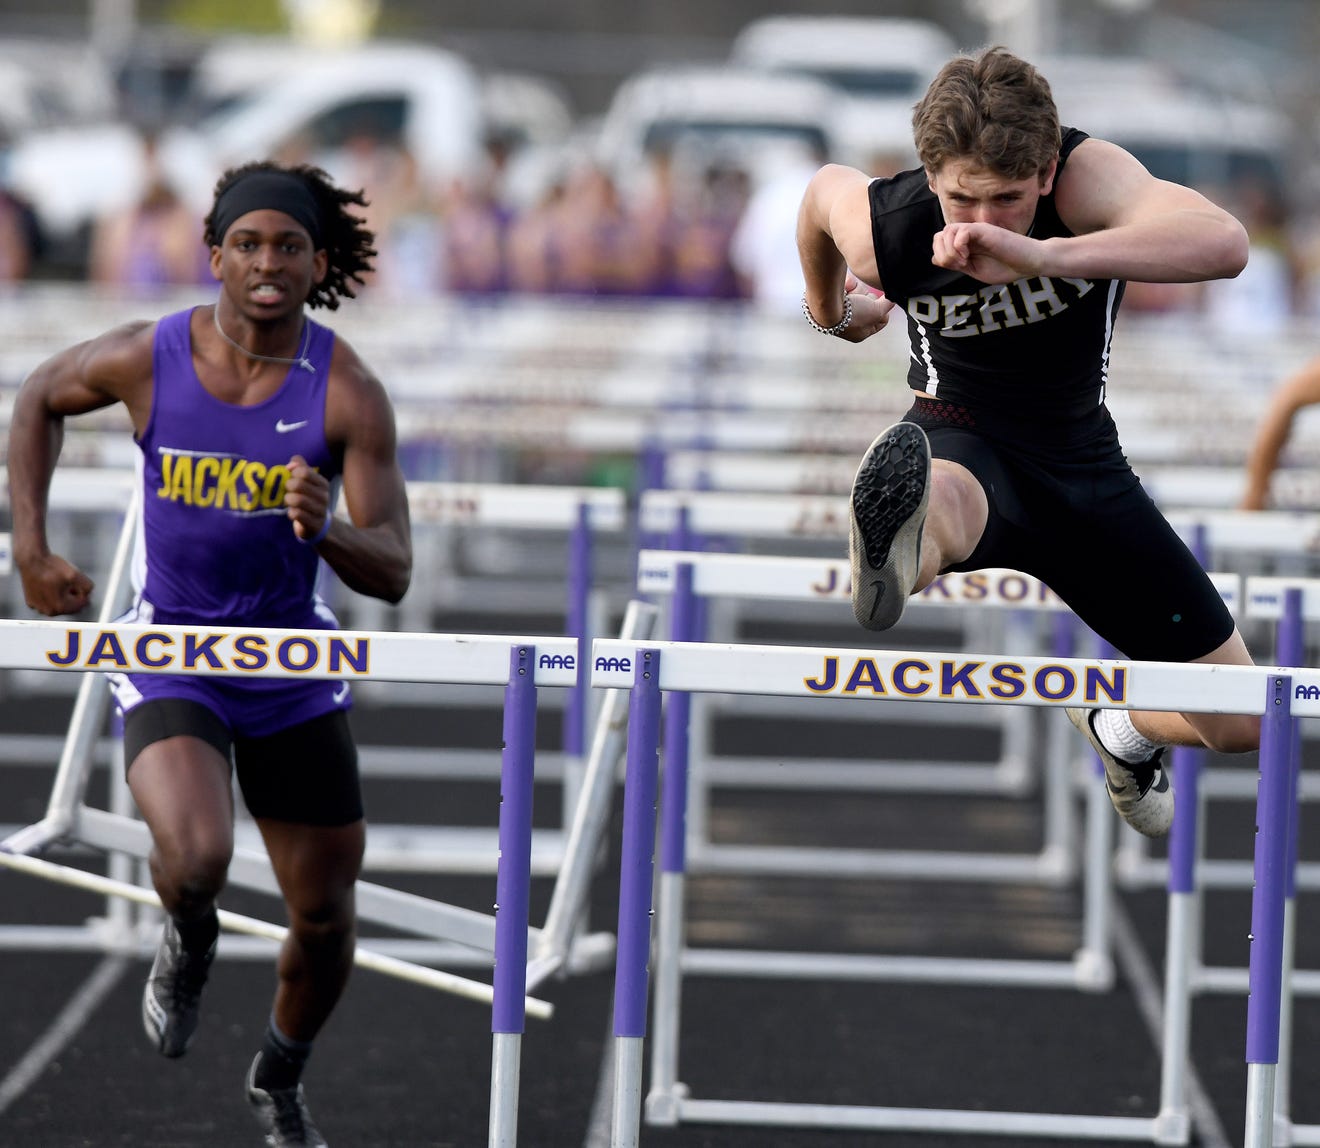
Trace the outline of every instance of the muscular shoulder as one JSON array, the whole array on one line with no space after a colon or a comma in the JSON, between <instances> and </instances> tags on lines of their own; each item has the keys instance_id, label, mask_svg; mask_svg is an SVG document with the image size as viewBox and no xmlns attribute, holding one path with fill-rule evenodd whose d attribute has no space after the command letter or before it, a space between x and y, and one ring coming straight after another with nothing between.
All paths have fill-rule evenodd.
<instances>
[{"instance_id":1,"label":"muscular shoulder","mask_svg":"<svg viewBox=\"0 0 1320 1148\"><path fill-rule=\"evenodd\" d=\"M1157 182L1137 159L1124 149L1109 141L1088 137L1080 141L1072 150L1057 176L1054 199L1060 217L1075 234L1083 234L1115 226L1128 206Z\"/></svg>"},{"instance_id":2,"label":"muscular shoulder","mask_svg":"<svg viewBox=\"0 0 1320 1148\"><path fill-rule=\"evenodd\" d=\"M141 320L127 323L112 329L82 345L85 357L101 370L112 372L131 371L141 373L144 369L149 375L152 362L157 322Z\"/></svg>"},{"instance_id":3,"label":"muscular shoulder","mask_svg":"<svg viewBox=\"0 0 1320 1148\"><path fill-rule=\"evenodd\" d=\"M328 381L326 420L327 439L334 445L374 438L382 434L393 441L394 427L392 408L384 385L347 341L337 336Z\"/></svg>"},{"instance_id":4,"label":"muscular shoulder","mask_svg":"<svg viewBox=\"0 0 1320 1148\"><path fill-rule=\"evenodd\" d=\"M85 387L122 401L131 401L135 391L151 386L154 340L156 325L155 321L134 321L109 330L85 342L74 346L56 356L43 365L44 371L59 377L75 379Z\"/></svg>"}]
</instances>

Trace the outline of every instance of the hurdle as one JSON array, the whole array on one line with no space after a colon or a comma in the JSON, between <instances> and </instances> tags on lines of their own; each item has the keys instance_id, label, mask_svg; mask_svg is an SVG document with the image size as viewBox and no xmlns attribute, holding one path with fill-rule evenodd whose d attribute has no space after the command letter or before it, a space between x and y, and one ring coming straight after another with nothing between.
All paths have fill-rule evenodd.
<instances>
[{"instance_id":1,"label":"hurdle","mask_svg":"<svg viewBox=\"0 0 1320 1148\"><path fill-rule=\"evenodd\" d=\"M593 578L593 556L599 535L622 532L628 523L624 494L621 489L411 482L406 485L413 522L436 530L420 532L418 566L434 570L444 567L439 555L426 548L435 544L443 528L466 527L563 533L567 540L565 630L579 639L578 667L584 666L589 640L604 631L605 604ZM374 825L365 865L369 871L494 872L494 830L471 827L422 828L399 825ZM538 778L561 780L561 828L538 828L534 834L533 865L536 876L554 876L562 866L568 827L580 794L593 697L583 671L578 682L564 693L564 715L561 753L544 755ZM436 752L389 746L363 746L361 752L363 775L426 774L478 779L496 776L497 764L489 752L447 749L438 761ZM133 496L132 471L61 467L55 471L50 496L52 508L120 515ZM365 621L357 629L384 630L387 615L384 603L345 591L353 597L351 609ZM404 628L422 632L431 630L428 600L416 594L417 606L404 611ZM256 830L244 820L235 828L245 843L255 844ZM369 680L360 684L367 696L384 685ZM132 555L120 547L114 561L127 564ZM131 599L123 597L114 616L126 609Z\"/></svg>"},{"instance_id":2,"label":"hurdle","mask_svg":"<svg viewBox=\"0 0 1320 1148\"><path fill-rule=\"evenodd\" d=\"M493 961L491 1146L516 1144L518 1062L528 1005L526 1000L532 797L537 686L571 686L577 679L577 641L569 638L528 640L468 635L411 635L363 631L315 631L0 620L0 668L24 667L68 672L239 673L248 676L350 681L370 676L378 680L504 686L505 711L496 912L488 916L359 882L356 891L358 917L416 933L436 935L487 951ZM143 824L73 803L0 843L4 853L30 855L63 838L146 857L151 845ZM229 876L233 884L277 894L267 860L236 848ZM544 1002L534 1004L535 1016L548 1016ZM115 882L101 891L124 895ZM225 923L232 928L247 924L230 917Z\"/></svg>"},{"instance_id":3,"label":"hurdle","mask_svg":"<svg viewBox=\"0 0 1320 1148\"><path fill-rule=\"evenodd\" d=\"M826 544L832 557L847 538L848 509L846 500L830 496L792 496L655 489L642 491L638 509L639 534L673 539L672 550L699 550L699 540L717 537L740 540L745 544L770 539L783 548L805 544L815 557ZM1001 756L994 763L926 763L914 769L900 767L871 770L870 787L917 791L1028 792L1036 782L1030 754L1029 714L1009 712L990 715L960 714L950 720L1000 727L1003 739ZM1012 616L1006 611L984 611L965 615L975 643L989 645L1002 638L1002 627ZM739 699L740 712L756 712L759 699ZM705 701L695 707L699 725L706 723ZM697 621L685 637L694 638L705 626ZM915 598L909 620L924 609ZM894 716L899 720L908 715L896 708ZM703 636L732 637L727 631ZM938 613L947 623L950 612L942 610ZM860 772L855 762L851 765L854 775ZM849 768L848 762L830 764ZM817 759L817 771L826 763Z\"/></svg>"},{"instance_id":4,"label":"hurdle","mask_svg":"<svg viewBox=\"0 0 1320 1148\"><path fill-rule=\"evenodd\" d=\"M534 987L556 974L599 968L613 956L614 935L584 931L592 861L608 821L615 766L622 756L625 697L607 692L596 716L596 728L577 797L553 867L555 883L544 930L531 930L529 943L535 956L526 975ZM82 676L43 822L17 830L0 845L20 853L34 852L68 839L110 851L111 876L126 881L128 856L145 857L150 844L144 824L134 819L122 767L111 772L110 810L94 809L84 801L99 732L108 713L109 693L103 673L87 673ZM494 935L481 916L453 908L437 914L431 903L358 882L359 918L422 934L424 940L396 937L374 939L386 960L401 957L452 964L485 963ZM120 896L112 896L106 919L88 926L0 926L0 944L22 948L135 948L139 942ZM128 568L137 515L136 503L129 502L97 625L109 628L131 599ZM237 823L231 880L242 874L260 890L277 894L256 827ZM488 638L490 642L540 641L553 647L544 656L572 678L571 688L580 688L586 680L580 667L582 636L548 639ZM500 831L463 830L463 858L484 842L492 857L476 864L466 860L461 870L499 873ZM621 634L638 640L650 636L658 614L654 606L634 599L625 610ZM436 838L421 828L401 828L396 832L410 840ZM231 955L265 955L269 947L230 946ZM409 929L406 913L423 910L426 929ZM539 873L534 835L529 864L532 876ZM354 680L397 680L374 675L352 675ZM561 647L576 642L571 658ZM414 854L408 869L422 868ZM425 635L393 635L399 640Z\"/></svg>"},{"instance_id":5,"label":"hurdle","mask_svg":"<svg viewBox=\"0 0 1320 1148\"><path fill-rule=\"evenodd\" d=\"M709 841L706 807L711 779L689 770L685 692L669 695L666 713L666 766L683 796L686 872L829 877L903 877L920 880L1063 884L1077 875L1078 859L1072 800L1079 743L1062 712L1049 712L1045 837L1036 854L838 849L834 847L718 845ZM1072 987L1099 993L1113 985L1109 911L1114 817L1102 784L1085 785L1082 934L1080 946L1067 961L796 954L686 948L670 917L662 918L656 953L657 976L679 978L683 970L707 974L837 978ZM639 590L672 595L673 640L683 640L684 624L697 597L721 595L774 600L850 601L848 562L830 560L644 550L639 561ZM1055 616L1054 657L1073 654L1075 621L1063 603L1038 580L1016 571L991 570L941 576L913 600L948 607L1035 609ZM739 783L805 788L816 781L813 761L811 782L783 776L776 759L753 758L738 764ZM663 1021L657 1024L656 1064L676 1053L676 1036ZM1216 575L1215 583L1232 610L1239 592L1237 576ZM825 765L821 787L852 787L860 784L851 773L838 776ZM940 768L940 763L922 763L911 769Z\"/></svg>"},{"instance_id":6,"label":"hurdle","mask_svg":"<svg viewBox=\"0 0 1320 1148\"><path fill-rule=\"evenodd\" d=\"M1289 748L1298 718L1320 716L1320 671L1260 667L979 655L693 643L631 643L602 639L593 645L593 686L631 689L615 996L616 1073L611 1148L633 1148L640 1143L643 1049L646 1016L659 765L659 718L662 693L732 691L796 697L842 696L854 701L890 702L898 696L927 703L1012 704L1047 707L1071 705L1261 715L1262 739L1250 941L1250 993L1247 1000L1246 1148L1270 1148L1279 1056L1286 858L1291 814ZM900 1108L695 1099L684 1084L661 1080L645 1101L646 1118L653 1124L692 1122L1134 1140L1185 1145L1190 1132L1184 1123L1150 1117ZM681 920L682 861L681 806L670 771L660 800L662 847L657 913Z\"/></svg>"},{"instance_id":7,"label":"hurdle","mask_svg":"<svg viewBox=\"0 0 1320 1148\"><path fill-rule=\"evenodd\" d=\"M874 768L892 775L906 776L914 788L981 789L967 784L968 774L985 772L976 766L938 761L841 762L812 760L810 780L798 779L775 769L777 759L714 760L702 748L689 782L687 852L693 870L860 876L904 875L921 878L987 880L1041 879L1058 885L1074 876L1074 837L1069 799L1072 785L1067 765L1075 755L1052 753L1045 780L1051 815L1046 818L1046 840L1038 856L991 854L943 855L868 851L866 858L837 850L771 849L712 844L705 812L711 786L730 783L798 787L869 789L868 775ZM669 596L672 616L670 640L697 641L688 624L696 600L722 597L742 600L816 602L836 605L850 603L850 565L844 560L659 550L639 555L637 587L641 593ZM946 609L1003 608L1065 614L1066 606L1037 579L1014 570L991 570L941 576L911 600L912 605ZM1020 790L1020 784L996 770L993 777L1008 793ZM1009 755L1026 763L1030 751L1023 745ZM1055 641L1068 643L1072 635L1062 628ZM682 694L670 699L671 709L681 708ZM669 754L680 748L668 738Z\"/></svg>"}]
</instances>

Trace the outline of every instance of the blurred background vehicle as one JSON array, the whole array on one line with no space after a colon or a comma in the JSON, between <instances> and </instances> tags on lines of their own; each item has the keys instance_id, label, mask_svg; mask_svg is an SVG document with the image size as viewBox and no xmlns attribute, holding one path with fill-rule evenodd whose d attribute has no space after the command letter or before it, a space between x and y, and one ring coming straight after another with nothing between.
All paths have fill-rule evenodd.
<instances>
[{"instance_id":1,"label":"blurred background vehicle","mask_svg":"<svg viewBox=\"0 0 1320 1148\"><path fill-rule=\"evenodd\" d=\"M806 76L825 82L838 92L831 118L844 159L871 171L900 170L916 162L911 139L911 111L942 64L958 50L955 39L937 23L918 19L808 15L766 16L747 25L734 37L729 56L731 63L787 75Z\"/></svg>"},{"instance_id":2,"label":"blurred background vehicle","mask_svg":"<svg viewBox=\"0 0 1320 1148\"><path fill-rule=\"evenodd\" d=\"M447 0L423 6L403 0L267 3L170 11L113 0L50 0L40 13L16 0L0 0L0 97L0 185L29 234L25 256L5 263L44 278L175 277L196 260L179 258L173 217L202 207L222 167L259 156L308 159L367 189L388 253L374 287L432 291L583 290L691 294L701 287L787 302L795 275L782 224L812 164L831 158L882 175L913 164L910 111L939 65L958 49L1004 41L1040 63L1054 85L1065 120L1126 146L1159 175L1194 184L1257 221L1262 266L1271 248L1286 246L1299 301L1320 262L1320 91L1302 47L1320 44L1320 8L1264 0L1251 11L1209 0L1096 0L1084 5L1048 0L837 0L829 11L775 13L741 1L684 13L681 23L657 28L640 12L601 9L599 0L577 0L554 15L502 0L461 12ZM612 287L566 269L581 252L581 231L600 211L600 268L619 263L602 251L631 233L643 262L668 249L646 275L600 270ZM740 243L724 243L733 211L749 214ZM1201 305L1168 291L1153 307ZM738 265L714 270L723 250ZM675 260L694 273L674 279Z\"/></svg>"},{"instance_id":3,"label":"blurred background vehicle","mask_svg":"<svg viewBox=\"0 0 1320 1148\"><path fill-rule=\"evenodd\" d=\"M194 122L145 131L124 122L76 125L19 136L10 150L8 169L13 189L32 202L44 231L70 266L84 262L96 218L129 209L158 177L195 210L205 205L220 173L231 164L264 157L319 164L340 179L374 181L365 169L390 153L407 152L427 182L454 178L475 168L482 159L486 133L481 85L475 70L458 55L430 46L375 42L341 49L312 49L266 41L218 45L198 62L191 91L195 107L211 109Z\"/></svg>"}]
</instances>

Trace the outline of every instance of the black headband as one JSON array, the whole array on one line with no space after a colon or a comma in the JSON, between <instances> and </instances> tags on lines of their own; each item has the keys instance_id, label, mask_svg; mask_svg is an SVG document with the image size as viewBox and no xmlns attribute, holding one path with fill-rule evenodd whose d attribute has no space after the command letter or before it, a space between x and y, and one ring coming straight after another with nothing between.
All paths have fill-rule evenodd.
<instances>
[{"instance_id":1,"label":"black headband","mask_svg":"<svg viewBox=\"0 0 1320 1148\"><path fill-rule=\"evenodd\" d=\"M263 210L277 210L292 218L306 229L316 249L321 247L321 220L317 201L304 180L296 174L277 171L255 171L239 178L219 195L213 209L213 230L220 242L236 220L252 211Z\"/></svg>"}]
</instances>

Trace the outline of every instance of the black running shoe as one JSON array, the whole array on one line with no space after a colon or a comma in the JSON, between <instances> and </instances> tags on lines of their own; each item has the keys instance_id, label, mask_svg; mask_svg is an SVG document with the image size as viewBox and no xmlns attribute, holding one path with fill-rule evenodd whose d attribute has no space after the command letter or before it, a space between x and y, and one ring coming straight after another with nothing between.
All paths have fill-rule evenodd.
<instances>
[{"instance_id":1,"label":"black running shoe","mask_svg":"<svg viewBox=\"0 0 1320 1148\"><path fill-rule=\"evenodd\" d=\"M185 1053L198 1025L200 997L216 952L216 942L201 956L190 955L184 950L175 923L167 917L162 938L146 983L142 1003L142 1016L147 1037L162 1055L175 1059Z\"/></svg>"},{"instance_id":2,"label":"black running shoe","mask_svg":"<svg viewBox=\"0 0 1320 1148\"><path fill-rule=\"evenodd\" d=\"M246 1099L265 1132L265 1144L270 1148L329 1148L326 1141L313 1122L305 1103L302 1083L287 1089L262 1089L255 1084L256 1068L262 1056L259 1052L250 1067L246 1079Z\"/></svg>"},{"instance_id":3,"label":"black running shoe","mask_svg":"<svg viewBox=\"0 0 1320 1148\"><path fill-rule=\"evenodd\" d=\"M1124 762L1106 749L1093 728L1095 709L1067 708L1067 715L1076 728L1086 736L1104 766L1107 790L1112 804L1125 821L1141 834L1156 838L1166 836L1172 825L1174 810L1174 795L1162 763L1165 750L1161 747L1143 763Z\"/></svg>"},{"instance_id":4,"label":"black running shoe","mask_svg":"<svg viewBox=\"0 0 1320 1148\"><path fill-rule=\"evenodd\" d=\"M919 571L922 533L929 499L930 451L926 433L914 423L900 422L888 428L876 438L862 460L853 483L850 501L850 550L853 610L859 624L870 630L886 630L899 621Z\"/></svg>"}]
</instances>

